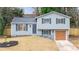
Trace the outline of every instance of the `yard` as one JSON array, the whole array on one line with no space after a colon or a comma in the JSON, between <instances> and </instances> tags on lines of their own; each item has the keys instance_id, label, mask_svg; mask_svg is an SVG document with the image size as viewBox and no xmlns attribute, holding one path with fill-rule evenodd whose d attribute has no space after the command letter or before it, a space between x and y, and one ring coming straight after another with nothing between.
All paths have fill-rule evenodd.
<instances>
[{"instance_id":1,"label":"yard","mask_svg":"<svg viewBox=\"0 0 79 59\"><path fill-rule=\"evenodd\" d=\"M0 48L0 51L57 51L58 49L56 45L55 41L51 40L50 39L37 36L26 36L22 37L18 37L8 38L8 40L14 40L19 42L19 44L15 46L6 48ZM0 42L4 41L4 38L2 38L1 37Z\"/></svg>"},{"instance_id":2,"label":"yard","mask_svg":"<svg viewBox=\"0 0 79 59\"><path fill-rule=\"evenodd\" d=\"M79 50L79 37L73 37L69 39L72 39L70 40Z\"/></svg>"},{"instance_id":3,"label":"yard","mask_svg":"<svg viewBox=\"0 0 79 59\"><path fill-rule=\"evenodd\" d=\"M79 28L71 28L70 31L70 35L71 35L70 39L73 44L78 48L79 48Z\"/></svg>"}]
</instances>

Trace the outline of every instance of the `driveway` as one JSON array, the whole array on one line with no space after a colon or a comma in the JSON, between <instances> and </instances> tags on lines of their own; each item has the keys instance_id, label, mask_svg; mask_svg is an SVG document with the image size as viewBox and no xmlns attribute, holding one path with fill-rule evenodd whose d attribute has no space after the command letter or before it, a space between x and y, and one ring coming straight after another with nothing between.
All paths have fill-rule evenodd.
<instances>
[{"instance_id":1,"label":"driveway","mask_svg":"<svg viewBox=\"0 0 79 59\"><path fill-rule=\"evenodd\" d=\"M50 40L50 39L37 36L26 36L22 37L18 37L8 38L8 40L14 40L19 42L19 44L15 46L6 48L0 48L0 51L57 51L58 49L55 41L54 40ZM4 37L3 40L1 37L0 42L4 41Z\"/></svg>"},{"instance_id":2,"label":"driveway","mask_svg":"<svg viewBox=\"0 0 79 59\"><path fill-rule=\"evenodd\" d=\"M56 43L60 51L77 51L78 50L72 43L67 40L58 40L60 41L56 41Z\"/></svg>"}]
</instances>

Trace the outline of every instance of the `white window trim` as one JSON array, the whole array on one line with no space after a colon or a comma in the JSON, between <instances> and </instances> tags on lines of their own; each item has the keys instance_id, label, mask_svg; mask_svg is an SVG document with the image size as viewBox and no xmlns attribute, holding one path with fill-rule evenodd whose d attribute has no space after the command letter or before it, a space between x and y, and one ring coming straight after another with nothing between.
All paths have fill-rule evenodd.
<instances>
[{"instance_id":1,"label":"white window trim","mask_svg":"<svg viewBox=\"0 0 79 59\"><path fill-rule=\"evenodd\" d=\"M51 18L42 18L42 24L51 24ZM49 20L49 22L44 22L45 20Z\"/></svg>"},{"instance_id":2,"label":"white window trim","mask_svg":"<svg viewBox=\"0 0 79 59\"><path fill-rule=\"evenodd\" d=\"M65 24L66 22L65 18L56 18L56 24Z\"/></svg>"},{"instance_id":3,"label":"white window trim","mask_svg":"<svg viewBox=\"0 0 79 59\"><path fill-rule=\"evenodd\" d=\"M21 30L20 29L21 24L16 24L16 31L22 31L28 31L28 24L22 24L22 26ZM26 28L27 25L27 30ZM18 28L18 26L19 26L19 27ZM23 26L24 26L24 27L23 28Z\"/></svg>"}]
</instances>

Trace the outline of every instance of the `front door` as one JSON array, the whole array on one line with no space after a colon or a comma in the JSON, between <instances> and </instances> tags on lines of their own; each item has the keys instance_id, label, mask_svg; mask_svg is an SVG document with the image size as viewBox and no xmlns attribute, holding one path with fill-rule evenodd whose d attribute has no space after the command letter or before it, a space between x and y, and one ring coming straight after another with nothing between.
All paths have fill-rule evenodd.
<instances>
[{"instance_id":1,"label":"front door","mask_svg":"<svg viewBox=\"0 0 79 59\"><path fill-rule=\"evenodd\" d=\"M36 24L33 24L32 30L33 34L36 34Z\"/></svg>"},{"instance_id":2,"label":"front door","mask_svg":"<svg viewBox=\"0 0 79 59\"><path fill-rule=\"evenodd\" d=\"M65 40L66 38L66 31L56 31L56 40Z\"/></svg>"}]
</instances>

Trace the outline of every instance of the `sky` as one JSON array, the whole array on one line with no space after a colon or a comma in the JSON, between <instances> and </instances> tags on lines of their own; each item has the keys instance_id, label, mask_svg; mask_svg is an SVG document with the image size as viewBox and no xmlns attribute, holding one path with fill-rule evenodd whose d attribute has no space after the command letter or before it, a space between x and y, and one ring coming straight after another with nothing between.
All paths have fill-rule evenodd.
<instances>
[{"instance_id":1,"label":"sky","mask_svg":"<svg viewBox=\"0 0 79 59\"><path fill-rule=\"evenodd\" d=\"M24 12L24 14L29 14L33 13L34 9L31 7L24 7L22 8Z\"/></svg>"},{"instance_id":2,"label":"sky","mask_svg":"<svg viewBox=\"0 0 79 59\"><path fill-rule=\"evenodd\" d=\"M24 9L24 14L32 14L34 10L32 7L22 7L23 11ZM79 9L79 8L78 7L78 9Z\"/></svg>"}]
</instances>

